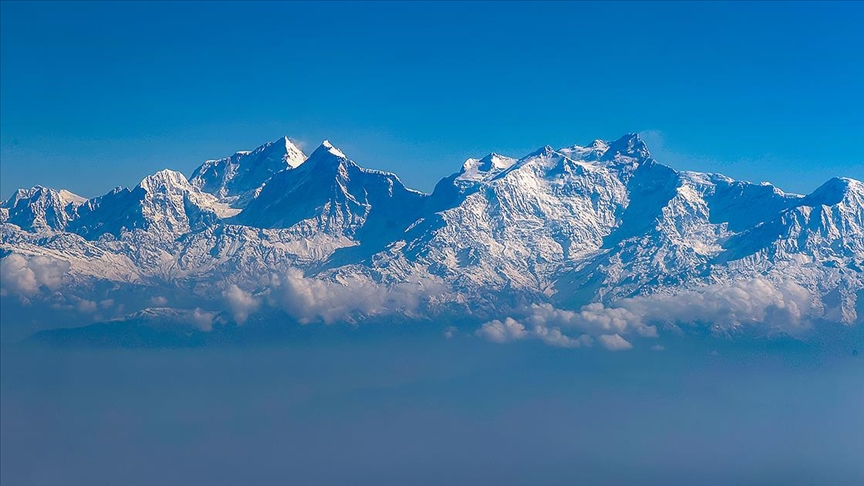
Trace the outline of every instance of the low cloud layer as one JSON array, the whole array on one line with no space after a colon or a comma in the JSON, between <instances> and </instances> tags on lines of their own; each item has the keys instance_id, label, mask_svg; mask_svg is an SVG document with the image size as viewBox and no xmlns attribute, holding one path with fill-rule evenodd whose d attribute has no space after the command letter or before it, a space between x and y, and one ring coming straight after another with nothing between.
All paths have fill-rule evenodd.
<instances>
[{"instance_id":1,"label":"low cloud layer","mask_svg":"<svg viewBox=\"0 0 864 486\"><path fill-rule=\"evenodd\" d=\"M822 315L822 307L808 290L792 282L774 282L761 278L715 285L673 294L657 294L624 299L607 304L593 303L576 310L559 309L549 304L535 304L483 324L475 334L496 343L535 339L554 347L573 348L598 346L613 351L632 349L636 339L659 337L658 329L673 329L684 326L703 326L720 333L752 328L766 334L801 335L809 329L813 320ZM419 318L446 296L446 288L440 284L426 280L385 285L361 278L330 280L305 276L300 269L290 269L284 274L271 276L268 285L252 289L230 284L220 292L221 302L201 302L192 321L196 328L207 331L211 329L217 310L226 310L236 324L243 324L254 314L268 307L281 310L302 324L317 323L358 322L365 318L390 315ZM69 262L54 260L47 257L12 254L0 260L0 292L4 295L16 295L26 303L41 294L59 296L63 279L70 266ZM113 298L103 300L66 296L63 305L72 310L99 318L122 315L124 305L115 303ZM163 296L154 296L149 302L156 307L165 307L169 301ZM444 334L452 338L457 331L450 329Z\"/></svg>"},{"instance_id":2,"label":"low cloud layer","mask_svg":"<svg viewBox=\"0 0 864 486\"><path fill-rule=\"evenodd\" d=\"M245 290L236 284L230 284L221 291L221 301L235 323L241 326L254 314L267 308L282 310L302 324L322 323L331 324L342 322L358 322L364 318L397 314L401 316L418 317L428 300L442 294L445 287L433 282L423 281L385 285L361 279L351 279L341 282L305 276L300 269L289 269L284 275L271 275L269 286L252 290ZM212 325L195 325L206 332L212 329ZM167 302L161 296L158 302Z\"/></svg>"},{"instance_id":3,"label":"low cloud layer","mask_svg":"<svg viewBox=\"0 0 864 486\"><path fill-rule=\"evenodd\" d=\"M517 315L485 323L476 333L480 336L499 343L531 338L536 338L552 346L563 347L590 346L595 338L604 347L612 351L631 349L632 345L626 338L630 336L649 338L658 336L657 326L704 325L716 332L725 332L745 328L754 328L766 333L781 333L794 336L799 335L810 328L812 319L822 314L812 296L806 289L792 282L775 283L761 278L727 284L708 286L700 289L672 294L659 294L623 299L608 305L594 303L584 306L578 311L558 309L548 304L534 304Z\"/></svg>"},{"instance_id":4,"label":"low cloud layer","mask_svg":"<svg viewBox=\"0 0 864 486\"><path fill-rule=\"evenodd\" d=\"M428 298L441 294L444 287L429 281L408 282L389 285L379 284L365 280L354 279L343 282L337 282L304 276L303 272L297 269L291 269L284 275L274 277L269 293L269 298L272 305L282 309L301 323L309 323L319 321L329 324L341 321L352 321L362 316L373 316L395 314L414 315Z\"/></svg>"}]
</instances>

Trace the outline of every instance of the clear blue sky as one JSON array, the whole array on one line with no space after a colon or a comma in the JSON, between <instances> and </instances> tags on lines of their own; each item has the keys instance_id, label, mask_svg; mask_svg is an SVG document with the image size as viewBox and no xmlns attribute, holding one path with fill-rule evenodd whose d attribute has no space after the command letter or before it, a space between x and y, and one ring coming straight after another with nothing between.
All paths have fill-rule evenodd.
<instances>
[{"instance_id":1,"label":"clear blue sky","mask_svg":"<svg viewBox=\"0 0 864 486\"><path fill-rule=\"evenodd\" d=\"M644 132L657 159L677 168L722 172L739 179L770 180L788 191L807 192L835 174L864 178L864 3L746 2L596 3L331 3L327 4L275 3L16 3L2 2L0 24L0 196L7 198L15 187L43 184L94 197L117 185L133 185L144 176L166 166L188 173L204 159L221 157L289 134L311 150L326 137L363 165L397 172L408 185L429 191L439 178L457 170L465 158L495 151L517 157L548 143L555 147L617 137L626 132Z\"/></svg>"}]
</instances>

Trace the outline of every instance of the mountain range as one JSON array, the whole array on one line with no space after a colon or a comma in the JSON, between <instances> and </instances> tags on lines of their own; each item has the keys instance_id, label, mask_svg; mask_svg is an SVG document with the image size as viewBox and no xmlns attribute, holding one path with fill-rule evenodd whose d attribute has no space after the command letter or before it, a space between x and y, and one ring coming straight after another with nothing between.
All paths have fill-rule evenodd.
<instances>
[{"instance_id":1,"label":"mountain range","mask_svg":"<svg viewBox=\"0 0 864 486\"><path fill-rule=\"evenodd\" d=\"M241 327L253 322L356 323L384 318L454 323L445 333L468 332L498 342L531 338L563 348L598 345L613 350L630 348L634 340L649 340L694 328L725 334L742 333L804 335L820 324L851 325L861 322L864 311L864 183L850 178L833 178L808 195L789 194L767 183L753 184L719 175L675 170L655 160L637 134L557 149L547 146L517 159L495 154L465 161L459 171L439 181L430 195L406 187L395 174L361 167L326 140L308 156L286 137L254 149L204 163L189 176L167 169L146 177L135 188L119 188L93 199L41 186L19 190L0 205L1 298L8 337L65 325L129 330L129 321L152 327L169 322L196 334Z\"/></svg>"}]
</instances>

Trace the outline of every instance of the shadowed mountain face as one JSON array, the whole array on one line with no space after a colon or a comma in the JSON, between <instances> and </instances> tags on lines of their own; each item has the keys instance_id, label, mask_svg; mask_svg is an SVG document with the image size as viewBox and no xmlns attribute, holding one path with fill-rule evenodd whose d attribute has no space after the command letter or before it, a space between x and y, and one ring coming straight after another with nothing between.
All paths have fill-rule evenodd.
<instances>
[{"instance_id":1,"label":"shadowed mountain face","mask_svg":"<svg viewBox=\"0 0 864 486\"><path fill-rule=\"evenodd\" d=\"M249 198L254 197L254 192L274 174L299 166L306 158L305 154L285 136L283 138L264 145L253 151L242 151L222 159L207 161L195 170L189 179L191 184L206 193L212 194L224 199L229 199L242 206Z\"/></svg>"},{"instance_id":2,"label":"shadowed mountain face","mask_svg":"<svg viewBox=\"0 0 864 486\"><path fill-rule=\"evenodd\" d=\"M238 223L248 226L264 228L290 228L305 222L310 225L310 231L322 233L342 235L355 238L362 243L370 239L392 241L400 237L405 228L420 217L426 195L406 188L395 175L361 168L326 141L301 165L294 170L286 170L268 179L257 195L236 218Z\"/></svg>"},{"instance_id":3,"label":"shadowed mountain face","mask_svg":"<svg viewBox=\"0 0 864 486\"><path fill-rule=\"evenodd\" d=\"M209 329L280 315L292 322L359 322L370 319L450 319L475 326L481 336L499 342L533 338L560 347L594 346L626 350L634 339L651 339L682 326L708 327L715 333L807 335L818 322L853 324L861 321L864 257L864 184L849 178L834 178L808 196L787 194L769 184L752 184L718 175L676 171L653 159L640 137L631 134L614 141L556 149L545 147L518 159L495 154L465 162L460 171L440 181L431 195L407 189L394 174L362 168L327 141L307 157L286 138L200 166L189 178L168 169L147 177L138 186L86 200L66 191L41 188L20 191L0 205L0 252L2 260L3 337L22 336L50 327L52 311L69 323L120 322L131 313L148 309L172 309L178 322L197 309ZM136 314L139 327L148 319Z\"/></svg>"}]
</instances>

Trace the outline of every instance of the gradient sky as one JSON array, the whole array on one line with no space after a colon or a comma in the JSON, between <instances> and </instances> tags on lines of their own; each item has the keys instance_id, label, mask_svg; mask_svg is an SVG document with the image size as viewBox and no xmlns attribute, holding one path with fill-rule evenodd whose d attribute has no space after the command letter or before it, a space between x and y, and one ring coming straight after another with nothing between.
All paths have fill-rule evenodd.
<instances>
[{"instance_id":1,"label":"gradient sky","mask_svg":"<svg viewBox=\"0 0 864 486\"><path fill-rule=\"evenodd\" d=\"M750 181L770 180L788 191L808 192L835 174L864 179L864 2L593 3L328 3L85 3L1 3L0 24L0 197L8 197L15 188L37 184L66 188L85 196L97 196L118 185L134 185L147 174L167 166L188 173L205 159L222 157L288 134L309 151L327 137L361 165L397 172L409 186L429 191L438 179L457 170L465 158L494 151L518 157L546 144L558 147L642 131L657 159L676 168L719 172Z\"/></svg>"}]
</instances>

